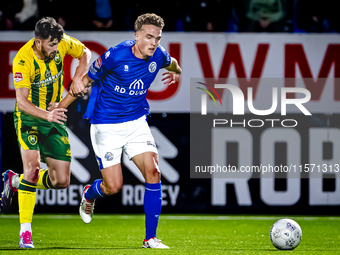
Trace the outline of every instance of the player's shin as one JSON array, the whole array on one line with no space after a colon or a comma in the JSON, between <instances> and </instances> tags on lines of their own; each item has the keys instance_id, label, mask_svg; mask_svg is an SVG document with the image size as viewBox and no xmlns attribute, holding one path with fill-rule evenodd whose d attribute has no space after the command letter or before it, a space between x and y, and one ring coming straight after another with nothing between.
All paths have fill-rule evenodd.
<instances>
[{"instance_id":1,"label":"player's shin","mask_svg":"<svg viewBox=\"0 0 340 255\"><path fill-rule=\"evenodd\" d=\"M23 179L22 179L19 186L18 191L19 214L19 215L21 227L20 234L22 234L22 232L27 231L31 232L31 227L30 225L32 221L36 200L36 184L34 183L29 182Z\"/></svg>"},{"instance_id":2,"label":"player's shin","mask_svg":"<svg viewBox=\"0 0 340 255\"><path fill-rule=\"evenodd\" d=\"M161 181L160 183L156 183L152 184L148 183L145 183L144 207L145 217L145 221L146 233L145 240L149 240L151 238L156 237L156 232L158 224L159 216L161 212L162 200Z\"/></svg>"},{"instance_id":3,"label":"player's shin","mask_svg":"<svg viewBox=\"0 0 340 255\"><path fill-rule=\"evenodd\" d=\"M103 180L101 179L96 179L92 184L87 190L85 193L85 198L89 201L91 202L99 198L104 197L106 196L102 190L101 191L100 184L101 184Z\"/></svg>"}]
</instances>

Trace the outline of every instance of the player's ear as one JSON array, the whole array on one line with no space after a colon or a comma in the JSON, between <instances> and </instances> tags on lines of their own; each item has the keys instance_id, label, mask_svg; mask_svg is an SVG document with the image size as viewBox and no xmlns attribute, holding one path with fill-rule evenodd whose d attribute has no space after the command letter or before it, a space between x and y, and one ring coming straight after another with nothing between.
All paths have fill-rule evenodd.
<instances>
[{"instance_id":1,"label":"player's ear","mask_svg":"<svg viewBox=\"0 0 340 255\"><path fill-rule=\"evenodd\" d=\"M35 41L35 42L37 49L41 50L39 49L41 49L42 41L40 38L36 38Z\"/></svg>"}]
</instances>

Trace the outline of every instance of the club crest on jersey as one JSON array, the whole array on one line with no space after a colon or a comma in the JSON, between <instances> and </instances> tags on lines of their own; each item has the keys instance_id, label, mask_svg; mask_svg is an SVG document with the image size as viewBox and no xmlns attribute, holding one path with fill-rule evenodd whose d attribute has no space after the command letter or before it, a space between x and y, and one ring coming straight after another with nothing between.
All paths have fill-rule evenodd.
<instances>
[{"instance_id":1,"label":"club crest on jersey","mask_svg":"<svg viewBox=\"0 0 340 255\"><path fill-rule=\"evenodd\" d=\"M61 63L61 57L59 53L57 53L54 59L54 60L57 66L58 65Z\"/></svg>"},{"instance_id":2,"label":"club crest on jersey","mask_svg":"<svg viewBox=\"0 0 340 255\"><path fill-rule=\"evenodd\" d=\"M114 158L112 153L111 152L107 152L105 155L106 162L107 161L112 161L113 159Z\"/></svg>"},{"instance_id":3,"label":"club crest on jersey","mask_svg":"<svg viewBox=\"0 0 340 255\"><path fill-rule=\"evenodd\" d=\"M21 72L16 72L14 76L15 83L16 81L17 83L23 80L23 76Z\"/></svg>"},{"instance_id":4,"label":"club crest on jersey","mask_svg":"<svg viewBox=\"0 0 340 255\"><path fill-rule=\"evenodd\" d=\"M151 62L148 69L150 70L148 71L152 73L156 71L157 66L156 62L152 61L154 62Z\"/></svg>"},{"instance_id":5,"label":"club crest on jersey","mask_svg":"<svg viewBox=\"0 0 340 255\"><path fill-rule=\"evenodd\" d=\"M28 138L28 140L31 145L35 145L36 144L38 139L36 135L29 135Z\"/></svg>"},{"instance_id":6,"label":"club crest on jersey","mask_svg":"<svg viewBox=\"0 0 340 255\"><path fill-rule=\"evenodd\" d=\"M102 61L100 57L95 61L95 67L99 69L101 67L102 63Z\"/></svg>"}]
</instances>

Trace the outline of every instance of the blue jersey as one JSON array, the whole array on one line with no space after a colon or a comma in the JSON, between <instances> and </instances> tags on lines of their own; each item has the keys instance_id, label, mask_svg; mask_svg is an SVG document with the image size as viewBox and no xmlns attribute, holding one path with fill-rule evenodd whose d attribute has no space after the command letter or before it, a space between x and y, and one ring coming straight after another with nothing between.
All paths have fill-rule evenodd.
<instances>
[{"instance_id":1,"label":"blue jersey","mask_svg":"<svg viewBox=\"0 0 340 255\"><path fill-rule=\"evenodd\" d=\"M152 57L145 59L140 59L135 56L132 51L132 47L136 41L134 40L129 40L121 43L107 51L94 62L89 69L88 76L95 81L93 86L87 110L83 118L90 119L90 123L97 124L105 124L120 123L137 119L140 117L149 113L149 105L146 99L147 92L151 84L154 80L159 70L170 65L171 61L170 55L160 44L155 51Z\"/></svg>"}]
</instances>

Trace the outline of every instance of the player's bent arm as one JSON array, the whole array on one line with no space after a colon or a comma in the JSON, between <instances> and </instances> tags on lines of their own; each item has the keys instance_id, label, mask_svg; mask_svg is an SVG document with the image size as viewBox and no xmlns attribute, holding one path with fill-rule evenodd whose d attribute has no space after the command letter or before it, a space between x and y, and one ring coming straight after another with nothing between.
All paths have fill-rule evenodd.
<instances>
[{"instance_id":1,"label":"player's bent arm","mask_svg":"<svg viewBox=\"0 0 340 255\"><path fill-rule=\"evenodd\" d=\"M171 62L169 66L164 68L169 71L162 74L164 77L162 80L164 84L169 86L170 85L176 82L179 82L181 78L182 70L179 65L176 59L171 57Z\"/></svg>"},{"instance_id":2,"label":"player's bent arm","mask_svg":"<svg viewBox=\"0 0 340 255\"><path fill-rule=\"evenodd\" d=\"M86 47L85 46L83 55L79 58L79 63L76 69L75 74L73 78L73 84L71 84L71 90L70 88L71 94L76 95L86 91L85 90L85 89L82 82L83 77L87 71L88 64L90 63L91 55L91 51Z\"/></svg>"},{"instance_id":3,"label":"player's bent arm","mask_svg":"<svg viewBox=\"0 0 340 255\"><path fill-rule=\"evenodd\" d=\"M77 99L77 97L73 97L70 93L68 93L65 98L63 98L61 102L58 104L58 108L67 108L73 101Z\"/></svg>"},{"instance_id":4,"label":"player's bent arm","mask_svg":"<svg viewBox=\"0 0 340 255\"><path fill-rule=\"evenodd\" d=\"M60 124L64 124L63 123L62 121L66 121L67 117L63 112L67 112L67 109L63 108L54 109L54 110L50 112L42 109L38 107L28 100L29 93L29 89L27 88L17 88L16 91L16 98L18 109L33 116L44 119L50 122L55 122Z\"/></svg>"},{"instance_id":5,"label":"player's bent arm","mask_svg":"<svg viewBox=\"0 0 340 255\"><path fill-rule=\"evenodd\" d=\"M166 70L175 72L176 74L180 74L181 76L182 70L180 66L179 66L178 62L175 58L171 57L171 62L169 66L164 68L166 69Z\"/></svg>"},{"instance_id":6,"label":"player's bent arm","mask_svg":"<svg viewBox=\"0 0 340 255\"><path fill-rule=\"evenodd\" d=\"M70 91L66 96L60 103L52 102L50 104L48 110L50 111L58 107L59 108L67 108L73 101L77 99L77 97L73 96ZM83 77L82 82L86 88L86 89L90 87L94 81L90 78L89 79L87 72Z\"/></svg>"}]
</instances>

